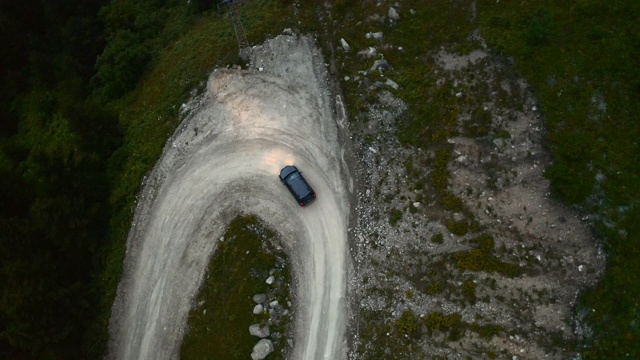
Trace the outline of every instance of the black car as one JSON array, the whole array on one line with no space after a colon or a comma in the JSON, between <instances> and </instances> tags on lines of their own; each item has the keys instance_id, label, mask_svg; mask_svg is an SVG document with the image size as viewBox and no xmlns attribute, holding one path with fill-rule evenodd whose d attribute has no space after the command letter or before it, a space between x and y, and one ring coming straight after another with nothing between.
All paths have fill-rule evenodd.
<instances>
[{"instance_id":1,"label":"black car","mask_svg":"<svg viewBox=\"0 0 640 360\"><path fill-rule=\"evenodd\" d=\"M281 181L288 189L294 197L300 206L306 206L315 200L316 194L304 178L299 170L294 165L288 165L282 169L279 176Z\"/></svg>"}]
</instances>

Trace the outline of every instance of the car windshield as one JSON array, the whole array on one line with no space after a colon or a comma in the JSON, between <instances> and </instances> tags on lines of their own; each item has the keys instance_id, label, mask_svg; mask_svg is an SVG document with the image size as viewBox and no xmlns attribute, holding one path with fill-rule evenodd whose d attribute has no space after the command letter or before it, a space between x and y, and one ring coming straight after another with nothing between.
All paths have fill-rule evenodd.
<instances>
[{"instance_id":1,"label":"car windshield","mask_svg":"<svg viewBox=\"0 0 640 360\"><path fill-rule=\"evenodd\" d=\"M299 173L295 172L294 172L287 176L286 181L290 183L294 180L300 178L300 177Z\"/></svg>"}]
</instances>

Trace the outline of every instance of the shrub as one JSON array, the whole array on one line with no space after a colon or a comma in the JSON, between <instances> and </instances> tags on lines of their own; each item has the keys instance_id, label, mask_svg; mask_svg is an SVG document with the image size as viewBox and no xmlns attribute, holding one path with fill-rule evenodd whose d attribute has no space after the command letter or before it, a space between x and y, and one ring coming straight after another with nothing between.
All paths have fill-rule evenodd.
<instances>
[{"instance_id":1,"label":"shrub","mask_svg":"<svg viewBox=\"0 0 640 360\"><path fill-rule=\"evenodd\" d=\"M476 300L476 285L474 281L470 279L464 282L462 287L463 291L464 298L471 304L475 304Z\"/></svg>"},{"instance_id":2,"label":"shrub","mask_svg":"<svg viewBox=\"0 0 640 360\"><path fill-rule=\"evenodd\" d=\"M461 315L457 313L447 315L437 312L432 313L428 314L424 317L424 323L430 331L434 330L445 331L449 330L453 328L461 325Z\"/></svg>"},{"instance_id":3,"label":"shrub","mask_svg":"<svg viewBox=\"0 0 640 360\"><path fill-rule=\"evenodd\" d=\"M418 322L416 317L412 310L408 309L403 312L399 318L396 323L398 329L400 333L404 334L408 334L412 333L417 330L418 326Z\"/></svg>"},{"instance_id":4,"label":"shrub","mask_svg":"<svg viewBox=\"0 0 640 360\"><path fill-rule=\"evenodd\" d=\"M452 193L448 191L444 191L442 195L442 204L445 209L451 211L457 212L461 212L462 210L463 204L461 199Z\"/></svg>"},{"instance_id":5,"label":"shrub","mask_svg":"<svg viewBox=\"0 0 640 360\"><path fill-rule=\"evenodd\" d=\"M432 243L441 244L443 243L443 237L442 233L438 233L431 237L431 241Z\"/></svg>"},{"instance_id":6,"label":"shrub","mask_svg":"<svg viewBox=\"0 0 640 360\"><path fill-rule=\"evenodd\" d=\"M494 247L494 238L490 235L483 235L471 241L479 246L468 251L455 253L454 258L456 261L456 266L460 271L464 271L468 270L473 271L498 272L513 277L520 275L521 271L517 265L500 261L499 259L492 254Z\"/></svg>"},{"instance_id":7,"label":"shrub","mask_svg":"<svg viewBox=\"0 0 640 360\"><path fill-rule=\"evenodd\" d=\"M427 288L426 293L429 295L434 295L442 291L442 285L440 281L437 281L433 283Z\"/></svg>"},{"instance_id":8,"label":"shrub","mask_svg":"<svg viewBox=\"0 0 640 360\"><path fill-rule=\"evenodd\" d=\"M452 233L459 236L463 236L467 234L469 227L469 223L465 220L458 221L450 220L447 225L447 227L451 233Z\"/></svg>"},{"instance_id":9,"label":"shrub","mask_svg":"<svg viewBox=\"0 0 640 360\"><path fill-rule=\"evenodd\" d=\"M402 217L403 214L402 211L396 208L393 208L390 213L389 222L390 224L395 226L399 221Z\"/></svg>"}]
</instances>

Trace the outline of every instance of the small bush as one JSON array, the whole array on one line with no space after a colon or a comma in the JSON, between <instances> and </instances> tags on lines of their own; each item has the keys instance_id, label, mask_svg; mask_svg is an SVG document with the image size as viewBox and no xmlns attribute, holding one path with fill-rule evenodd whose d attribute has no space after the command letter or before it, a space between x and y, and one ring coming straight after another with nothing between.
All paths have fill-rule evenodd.
<instances>
[{"instance_id":1,"label":"small bush","mask_svg":"<svg viewBox=\"0 0 640 360\"><path fill-rule=\"evenodd\" d=\"M467 221L465 220L458 221L450 220L447 225L447 227L451 233L452 233L458 236L463 236L467 234L469 229L469 225Z\"/></svg>"},{"instance_id":2,"label":"small bush","mask_svg":"<svg viewBox=\"0 0 640 360\"><path fill-rule=\"evenodd\" d=\"M431 237L431 241L432 243L441 244L443 243L443 237L442 233L438 233Z\"/></svg>"},{"instance_id":3,"label":"small bush","mask_svg":"<svg viewBox=\"0 0 640 360\"><path fill-rule=\"evenodd\" d=\"M471 304L475 304L476 300L476 285L474 281L470 279L464 282L462 287L463 291L464 298Z\"/></svg>"},{"instance_id":4,"label":"small bush","mask_svg":"<svg viewBox=\"0 0 640 360\"><path fill-rule=\"evenodd\" d=\"M445 331L452 329L461 325L461 315L457 313L446 315L438 312L434 312L429 314L424 317L424 323L427 327L430 332L434 330Z\"/></svg>"},{"instance_id":5,"label":"small bush","mask_svg":"<svg viewBox=\"0 0 640 360\"><path fill-rule=\"evenodd\" d=\"M410 334L417 330L418 326L418 322L416 317L412 310L408 309L403 312L399 318L396 323L398 329L401 334Z\"/></svg>"},{"instance_id":6,"label":"small bush","mask_svg":"<svg viewBox=\"0 0 640 360\"><path fill-rule=\"evenodd\" d=\"M448 191L446 191L442 194L441 198L443 207L447 210L448 210L456 212L461 212L462 210L463 204L461 199L452 193Z\"/></svg>"},{"instance_id":7,"label":"small bush","mask_svg":"<svg viewBox=\"0 0 640 360\"><path fill-rule=\"evenodd\" d=\"M474 271L497 272L514 277L520 275L521 271L517 265L500 261L499 259L492 254L494 247L494 238L490 235L483 235L471 241L479 246L468 251L455 253L454 258L456 261L456 267L461 271Z\"/></svg>"},{"instance_id":8,"label":"small bush","mask_svg":"<svg viewBox=\"0 0 640 360\"><path fill-rule=\"evenodd\" d=\"M426 293L429 295L434 295L441 292L442 290L442 285L440 281L437 281L433 283L427 288Z\"/></svg>"},{"instance_id":9,"label":"small bush","mask_svg":"<svg viewBox=\"0 0 640 360\"><path fill-rule=\"evenodd\" d=\"M402 217L403 214L402 211L396 208L393 208L390 213L389 222L390 224L395 226L399 221Z\"/></svg>"}]
</instances>

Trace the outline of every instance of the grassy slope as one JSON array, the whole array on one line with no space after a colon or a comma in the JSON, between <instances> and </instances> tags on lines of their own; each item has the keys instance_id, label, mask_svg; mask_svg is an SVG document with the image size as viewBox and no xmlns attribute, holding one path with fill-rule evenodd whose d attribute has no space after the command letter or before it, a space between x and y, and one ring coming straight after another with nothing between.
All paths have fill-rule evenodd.
<instances>
[{"instance_id":1,"label":"grassy slope","mask_svg":"<svg viewBox=\"0 0 640 360\"><path fill-rule=\"evenodd\" d=\"M110 224L110 246L105 251L103 271L95 280L95 285L102 297L101 315L99 321L91 327L95 335L95 353L102 352L107 340L107 330L111 307L122 270L126 240L132 219L136 196L143 178L151 169L161 154L163 145L179 123L178 111L182 103L188 100L190 90L202 87L212 68L240 62L237 46L230 19L219 15L213 10L192 19L187 20L178 12L168 21L164 32L176 34L173 41L157 51L158 55L134 91L112 106L120 115L120 125L125 134L124 144L114 155L110 162L110 181L114 184L110 202L112 213ZM285 27L284 23L291 10L279 0L258 0L239 7L250 44L260 43L272 34L277 34Z\"/></svg>"},{"instance_id":2,"label":"grassy slope","mask_svg":"<svg viewBox=\"0 0 640 360\"><path fill-rule=\"evenodd\" d=\"M493 48L515 59L516 67L530 82L539 98L546 117L548 146L555 162L547 171L555 195L571 204L576 204L598 214L597 231L606 238L609 260L607 271L599 286L583 295L579 310L588 313L586 318L595 335L582 354L589 359L632 357L640 358L640 328L638 300L640 296L638 285L640 270L639 238L640 200L640 115L640 39L637 28L640 5L637 1L613 1L595 0L575 2L542 1L528 2L514 2L478 1L478 14L482 33Z\"/></svg>"},{"instance_id":3,"label":"grassy slope","mask_svg":"<svg viewBox=\"0 0 640 360\"><path fill-rule=\"evenodd\" d=\"M195 300L196 305L190 312L187 332L182 343L180 359L246 359L258 339L250 335L248 329L252 323L266 323L269 317L266 313L254 316L251 311L255 304L252 300L253 294L268 293L268 301L278 300L280 304L285 304L289 294L290 275L287 258L283 251L276 251L274 244L276 233L263 227L256 217L250 216L238 216L230 225L224 237L225 242L219 242L218 248L210 261L204 282ZM272 359L283 359L282 353L287 345L283 338L276 338L272 334L271 339L275 339L275 351L267 358ZM264 281L269 275L271 269L276 269L275 275L278 280L274 285L267 285ZM270 325L270 333L278 332L283 335L287 324L280 323L276 326Z\"/></svg>"}]
</instances>

